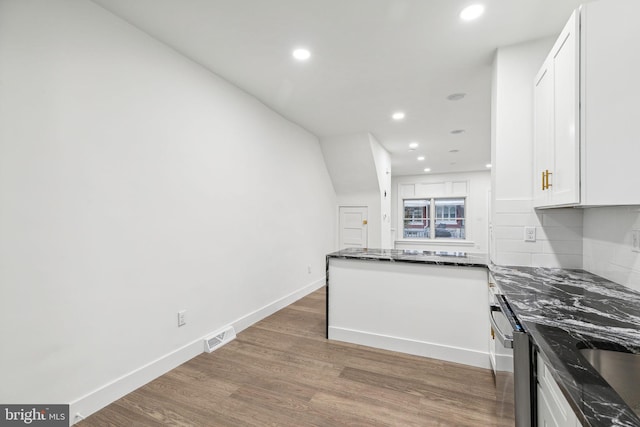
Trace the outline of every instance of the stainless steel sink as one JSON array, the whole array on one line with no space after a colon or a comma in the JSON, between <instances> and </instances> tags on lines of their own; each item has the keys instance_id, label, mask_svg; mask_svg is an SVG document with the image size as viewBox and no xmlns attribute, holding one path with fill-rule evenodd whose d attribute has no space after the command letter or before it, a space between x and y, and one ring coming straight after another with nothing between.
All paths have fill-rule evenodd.
<instances>
[{"instance_id":1,"label":"stainless steel sink","mask_svg":"<svg viewBox=\"0 0 640 427\"><path fill-rule=\"evenodd\" d=\"M640 417L640 354L635 354L623 352L600 349L581 349L580 352L586 359L632 409Z\"/></svg>"}]
</instances>

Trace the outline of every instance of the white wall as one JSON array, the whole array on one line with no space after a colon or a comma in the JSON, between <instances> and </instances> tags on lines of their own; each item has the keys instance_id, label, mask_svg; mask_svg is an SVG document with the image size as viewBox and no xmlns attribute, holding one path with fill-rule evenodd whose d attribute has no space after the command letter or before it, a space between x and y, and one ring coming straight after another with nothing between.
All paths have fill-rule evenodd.
<instances>
[{"instance_id":1,"label":"white wall","mask_svg":"<svg viewBox=\"0 0 640 427\"><path fill-rule=\"evenodd\" d=\"M498 49L494 61L492 90L492 211L491 260L498 265L535 266L574 268L582 268L582 209L570 209L534 210L532 201L533 185L533 79L556 38L548 38ZM524 242L524 226L536 226L537 242Z\"/></svg>"},{"instance_id":2,"label":"white wall","mask_svg":"<svg viewBox=\"0 0 640 427\"><path fill-rule=\"evenodd\" d=\"M584 269L618 283L634 289L640 291L640 253L631 251L631 230L640 230L640 207L614 207L592 208L584 210L584 225L583 229L584 239Z\"/></svg>"},{"instance_id":3,"label":"white wall","mask_svg":"<svg viewBox=\"0 0 640 427\"><path fill-rule=\"evenodd\" d=\"M378 191L377 173L371 150L371 142L369 133L361 133L321 138L321 146L336 194L351 194L361 192L367 192Z\"/></svg>"},{"instance_id":4,"label":"white wall","mask_svg":"<svg viewBox=\"0 0 640 427\"><path fill-rule=\"evenodd\" d=\"M0 0L0 335L3 339L0 354L0 403L72 403L72 412L87 414L203 350L201 337L233 321L239 329L323 284L325 254L335 249L335 196L317 138L273 112L253 98L95 5L86 0ZM187 326L177 328L177 310L187 309Z\"/></svg>"},{"instance_id":5,"label":"white wall","mask_svg":"<svg viewBox=\"0 0 640 427\"><path fill-rule=\"evenodd\" d=\"M488 226L489 210L488 206L491 184L489 171L478 172L443 174L430 174L410 176L392 177L392 223L395 230L395 248L400 249L406 249L446 251L464 251L484 253L488 253ZM467 242L439 240L429 241L402 238L403 202L404 195L408 198L419 197L452 197L462 196L466 197L467 233ZM421 193L420 187L432 189L432 193ZM413 189L415 193L403 195L404 189ZM464 188L463 193L456 189Z\"/></svg>"},{"instance_id":6,"label":"white wall","mask_svg":"<svg viewBox=\"0 0 640 427\"><path fill-rule=\"evenodd\" d=\"M391 228L389 216L390 204L389 192L384 196L385 188L390 188L391 163L389 154L379 142L369 133L360 133L355 134L321 138L321 147L337 197L338 206L355 206L368 208L368 248L391 248ZM338 208L336 208L336 219L338 215Z\"/></svg>"},{"instance_id":7,"label":"white wall","mask_svg":"<svg viewBox=\"0 0 640 427\"><path fill-rule=\"evenodd\" d=\"M380 211L378 215L380 219L380 248L388 249L393 248L393 243L391 239L391 195L392 191L391 186L391 160L389 152L371 135L369 135L371 148L375 164L379 189L378 193L380 206Z\"/></svg>"}]
</instances>

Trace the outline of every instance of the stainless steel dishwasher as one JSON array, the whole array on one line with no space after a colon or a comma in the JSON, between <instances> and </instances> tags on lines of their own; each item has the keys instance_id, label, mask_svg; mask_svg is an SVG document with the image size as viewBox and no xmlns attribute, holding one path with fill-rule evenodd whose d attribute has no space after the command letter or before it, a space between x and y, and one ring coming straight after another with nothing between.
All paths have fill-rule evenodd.
<instances>
[{"instance_id":1,"label":"stainless steel dishwasher","mask_svg":"<svg viewBox=\"0 0 640 427\"><path fill-rule=\"evenodd\" d=\"M533 425L531 381L531 349L528 335L511 310L506 299L490 279L489 288L489 311L491 327L490 336L490 357L496 382L497 411L500 417L506 419L514 418L516 427L529 427Z\"/></svg>"}]
</instances>

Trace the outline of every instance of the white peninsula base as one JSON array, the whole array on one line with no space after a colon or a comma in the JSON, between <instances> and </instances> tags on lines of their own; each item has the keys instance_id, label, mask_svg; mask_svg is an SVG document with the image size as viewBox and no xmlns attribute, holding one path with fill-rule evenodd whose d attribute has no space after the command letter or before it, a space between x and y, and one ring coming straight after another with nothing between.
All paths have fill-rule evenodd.
<instances>
[{"instance_id":1,"label":"white peninsula base","mask_svg":"<svg viewBox=\"0 0 640 427\"><path fill-rule=\"evenodd\" d=\"M327 261L329 278L327 312L327 334L329 339L343 341L486 368L490 368L488 349L489 322L487 289L488 273L486 268L481 267L389 262L370 260L331 258Z\"/></svg>"}]
</instances>

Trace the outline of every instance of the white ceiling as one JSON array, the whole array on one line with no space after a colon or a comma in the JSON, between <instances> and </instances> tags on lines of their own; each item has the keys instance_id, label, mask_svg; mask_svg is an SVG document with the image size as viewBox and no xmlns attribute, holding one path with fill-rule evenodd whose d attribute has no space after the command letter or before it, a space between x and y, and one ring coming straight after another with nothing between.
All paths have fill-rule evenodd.
<instances>
[{"instance_id":1,"label":"white ceiling","mask_svg":"<svg viewBox=\"0 0 640 427\"><path fill-rule=\"evenodd\" d=\"M482 170L490 160L490 113L491 65L495 48L558 34L571 13L583 0L476 0L486 5L486 13L477 21L463 22L457 17L461 9L474 1L467 0L93 0L99 4L254 96L284 116L320 137L366 132L373 134L391 154L393 175L422 174L425 167L431 167L431 173ZM299 45L312 51L311 60L297 63L290 54ZM396 110L406 111L406 119L395 123L389 116ZM468 94L462 101L447 101L445 96L458 92ZM407 152L411 140L421 144L415 152ZM449 132L463 128L465 133L454 135ZM427 157L422 163L415 159L419 154Z\"/></svg>"}]
</instances>

